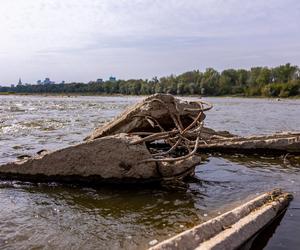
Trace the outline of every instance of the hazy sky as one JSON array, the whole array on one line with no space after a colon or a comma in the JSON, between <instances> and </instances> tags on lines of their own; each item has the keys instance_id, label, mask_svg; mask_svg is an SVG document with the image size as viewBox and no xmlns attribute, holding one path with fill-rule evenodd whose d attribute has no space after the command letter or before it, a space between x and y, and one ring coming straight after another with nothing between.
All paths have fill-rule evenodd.
<instances>
[{"instance_id":1,"label":"hazy sky","mask_svg":"<svg viewBox=\"0 0 300 250\"><path fill-rule=\"evenodd\" d=\"M0 0L0 85L16 83L20 76L24 82L31 82L48 77L56 81L87 81L99 78L107 78L111 75L121 78L148 78L197 69L203 70L209 66L221 70L227 68L248 68L252 66L273 66L285 63L300 64L300 0L294 0Z\"/></svg>"}]
</instances>

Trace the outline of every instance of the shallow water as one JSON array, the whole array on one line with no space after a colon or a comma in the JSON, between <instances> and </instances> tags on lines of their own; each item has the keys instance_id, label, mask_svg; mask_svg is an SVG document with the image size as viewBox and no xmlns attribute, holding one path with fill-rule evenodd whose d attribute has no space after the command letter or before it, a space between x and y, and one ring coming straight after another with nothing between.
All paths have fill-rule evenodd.
<instances>
[{"instance_id":1,"label":"shallow water","mask_svg":"<svg viewBox=\"0 0 300 250\"><path fill-rule=\"evenodd\" d=\"M7 249L131 249L143 249L149 247L149 242L156 240L160 241L210 218L231 207L231 203L240 204L249 196L278 187L293 192L295 198L273 236L269 241L265 249L297 249L300 244L300 159L291 159L289 164L283 164L283 157L271 157L247 156L238 155L212 155L204 156L202 164L196 168L196 176L202 181L189 183L187 189L171 190L152 188L134 188L109 187L91 188L75 186L66 186L54 183L46 184L36 184L0 181L0 248ZM23 154L33 154L42 149L56 149L76 144L84 139L93 129L122 111L126 107L138 101L141 97L72 97L0 96L0 163L8 162ZM207 98L216 107L207 113L206 125L216 129L227 130L242 135L269 133L285 130L300 130L300 100L287 100L279 101L263 99Z\"/></svg>"}]
</instances>

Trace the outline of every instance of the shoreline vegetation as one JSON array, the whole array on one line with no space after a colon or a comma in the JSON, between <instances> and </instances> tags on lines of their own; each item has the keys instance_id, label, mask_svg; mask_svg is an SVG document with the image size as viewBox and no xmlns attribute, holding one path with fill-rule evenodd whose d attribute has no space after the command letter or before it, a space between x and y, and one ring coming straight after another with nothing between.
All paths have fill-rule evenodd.
<instances>
[{"instance_id":1,"label":"shoreline vegetation","mask_svg":"<svg viewBox=\"0 0 300 250\"><path fill-rule=\"evenodd\" d=\"M151 94L137 94L139 95L131 94L109 93L76 93L72 92L70 93L66 92L60 93L47 92L39 93L27 93L7 92L0 92L0 96L31 96L52 97L75 97L86 96L113 97L124 97L128 96L128 97L132 96L141 97L145 96L146 97L150 95ZM173 96L190 97L207 97L212 98L210 97L219 98L245 98L268 99L300 99L300 94L298 95L285 97L273 96L257 96L235 95L210 95L192 94L188 94L180 95L176 94ZM162 92L158 92L156 93L160 93Z\"/></svg>"},{"instance_id":2,"label":"shoreline vegetation","mask_svg":"<svg viewBox=\"0 0 300 250\"><path fill-rule=\"evenodd\" d=\"M9 87L4 86L0 87L0 95L20 94L21 95L65 95L69 96L80 95L150 95L156 93L169 93L175 95L186 96L190 96L231 97L274 97L285 98L289 97L300 98L300 70L298 66L287 63L287 64L272 68L264 67L254 67L249 70L241 69L229 69L219 72L212 68L209 68L202 72L198 70L189 71L179 75L173 75L159 78L155 77L150 80L136 79L110 81L82 83L78 82L55 84L21 84Z\"/></svg>"},{"instance_id":3,"label":"shoreline vegetation","mask_svg":"<svg viewBox=\"0 0 300 250\"><path fill-rule=\"evenodd\" d=\"M68 98L75 97L82 97L86 96L95 97L124 97L128 96L128 97L132 96L141 97L145 96L146 97L150 95L142 94L137 95L131 94L121 94L113 93L109 94L103 93L50 93L52 92L48 93L47 92L43 93L24 93L4 92L0 92L0 97L3 96L29 96L50 97L70 97ZM214 98L234 98L265 99L269 99L282 100L287 99L291 100L296 99L300 99L300 95L284 97L274 96L256 96L234 95L221 95L215 96L209 95L188 94L184 95L177 95L175 96L184 97L196 97L203 98L207 97L209 98L213 97Z\"/></svg>"}]
</instances>

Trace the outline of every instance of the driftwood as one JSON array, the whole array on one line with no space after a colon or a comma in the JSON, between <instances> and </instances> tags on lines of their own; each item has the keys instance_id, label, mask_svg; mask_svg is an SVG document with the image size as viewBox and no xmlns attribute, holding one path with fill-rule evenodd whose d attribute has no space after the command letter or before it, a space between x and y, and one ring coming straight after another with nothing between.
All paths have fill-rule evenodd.
<instances>
[{"instance_id":1,"label":"driftwood","mask_svg":"<svg viewBox=\"0 0 300 250\"><path fill-rule=\"evenodd\" d=\"M274 190L274 191L263 194L234 209L208 221L193 228L185 231L171 238L166 240L148 250L177 250L175 249L189 250L198 249L196 250L220 249L238 249L263 229L276 219L283 215L293 196L289 193L285 193L280 190Z\"/></svg>"},{"instance_id":2,"label":"driftwood","mask_svg":"<svg viewBox=\"0 0 300 250\"><path fill-rule=\"evenodd\" d=\"M234 136L234 137L224 139L218 138L212 138L204 143L203 142L198 145L198 149L207 151L208 150L216 152L217 151L232 151L255 152L263 152L274 153L281 152L300 153L300 133L285 132L283 133L276 133L272 135L253 136L245 137Z\"/></svg>"}]
</instances>

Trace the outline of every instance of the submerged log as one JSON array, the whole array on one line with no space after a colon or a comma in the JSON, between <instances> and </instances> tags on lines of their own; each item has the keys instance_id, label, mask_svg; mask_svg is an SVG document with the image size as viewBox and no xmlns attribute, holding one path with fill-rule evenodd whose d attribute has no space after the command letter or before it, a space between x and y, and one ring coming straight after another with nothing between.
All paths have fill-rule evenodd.
<instances>
[{"instance_id":1,"label":"submerged log","mask_svg":"<svg viewBox=\"0 0 300 250\"><path fill-rule=\"evenodd\" d=\"M285 193L279 190L275 190L271 192L263 194L236 208L191 229L185 231L171 238L166 240L148 250L174 250L178 249L187 250L198 249L196 250L207 249L229 249L227 250L237 249L246 243L250 239L267 226L285 211L292 197L290 193Z\"/></svg>"},{"instance_id":2,"label":"submerged log","mask_svg":"<svg viewBox=\"0 0 300 250\"><path fill-rule=\"evenodd\" d=\"M229 151L258 152L273 152L271 153L281 152L300 153L300 133L284 132L286 133L276 133L272 135L251 136L247 137L240 137L236 136L229 138L220 138L216 139L212 138L210 140L206 140L205 143L201 142L198 147L199 150L219 151Z\"/></svg>"},{"instance_id":3,"label":"submerged log","mask_svg":"<svg viewBox=\"0 0 300 250\"><path fill-rule=\"evenodd\" d=\"M135 145L134 142L141 138L138 136L129 136L126 134L117 134L119 135L108 136L52 152L50 152L20 161L6 164L0 167L0 178L11 179L19 179L33 181L72 181L70 182L83 181L130 182L140 182L159 181L177 178L182 178L193 173L195 167L200 161L200 157L193 156L183 160L174 162L163 162L159 163L153 162L144 162L152 156L144 143Z\"/></svg>"}]
</instances>

